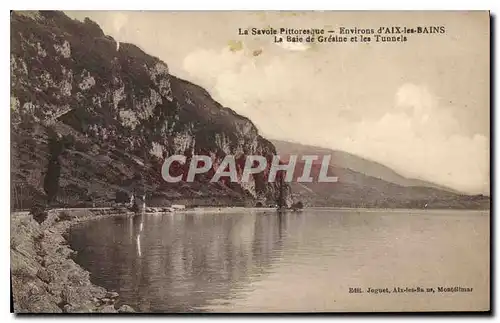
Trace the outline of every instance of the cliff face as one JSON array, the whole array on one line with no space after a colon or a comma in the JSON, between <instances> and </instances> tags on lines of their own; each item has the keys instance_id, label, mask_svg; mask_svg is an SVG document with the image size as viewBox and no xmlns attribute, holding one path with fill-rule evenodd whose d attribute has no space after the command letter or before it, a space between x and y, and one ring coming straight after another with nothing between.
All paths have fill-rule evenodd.
<instances>
[{"instance_id":1,"label":"cliff face","mask_svg":"<svg viewBox=\"0 0 500 323\"><path fill-rule=\"evenodd\" d=\"M209 183L209 176L198 175L195 183L165 183L161 177L161 166L165 157L175 154L203 154L211 156L215 166L228 154L239 156L241 167L246 155L255 154L266 156L270 162L275 150L273 144L261 137L251 121L214 101L203 88L169 74L168 66L158 58L148 55L135 45L116 42L111 36L106 36L97 24L87 18L84 22L73 20L60 12L12 12L11 17L11 121L13 205L18 208L29 207L30 200L45 198L55 192L47 192L46 175L61 174L53 201L64 204L73 204L84 201L101 204L114 199L117 191L131 191L145 188L154 203L161 204L166 201L180 198L228 204L239 204L256 199L274 201L277 187L266 182L264 176L255 176L253 182L242 184L229 183L223 180L218 183ZM48 145L54 141L62 146L56 157Z\"/></svg>"}]
</instances>

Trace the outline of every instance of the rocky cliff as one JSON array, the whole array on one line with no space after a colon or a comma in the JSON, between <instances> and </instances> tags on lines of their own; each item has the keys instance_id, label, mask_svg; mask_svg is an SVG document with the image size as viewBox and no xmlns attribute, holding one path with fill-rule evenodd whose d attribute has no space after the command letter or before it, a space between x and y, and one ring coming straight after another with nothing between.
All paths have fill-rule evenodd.
<instances>
[{"instance_id":1,"label":"rocky cliff","mask_svg":"<svg viewBox=\"0 0 500 323\"><path fill-rule=\"evenodd\" d=\"M11 153L12 203L15 208L27 208L35 200L48 200L56 204L106 204L114 200L117 192L130 193L135 190L146 190L152 204L162 204L178 199L188 199L200 204L247 204L251 201L266 199L270 204L276 198L276 185L265 182L265 174L254 177L250 184L231 183L223 179L217 183L209 183L209 176L199 175L194 183L165 183L161 177L161 167L165 157L175 154L203 154L211 156L215 166L228 154L239 156L240 168L247 154L264 155L270 161L275 151L273 144L261 137L251 121L214 101L208 92L196 85L171 75L166 63L155 57L149 55L133 44L119 43L105 34L96 23L88 19L82 22L70 18L61 12L11 12Z\"/></svg>"}]
</instances>

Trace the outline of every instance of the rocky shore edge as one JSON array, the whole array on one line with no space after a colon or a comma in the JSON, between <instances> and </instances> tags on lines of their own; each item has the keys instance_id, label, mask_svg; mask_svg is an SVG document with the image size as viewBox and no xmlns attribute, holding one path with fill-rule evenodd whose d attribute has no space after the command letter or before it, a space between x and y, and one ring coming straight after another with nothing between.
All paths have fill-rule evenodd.
<instances>
[{"instance_id":1,"label":"rocky shore edge","mask_svg":"<svg viewBox=\"0 0 500 323\"><path fill-rule=\"evenodd\" d=\"M70 247L67 240L70 227L77 223L110 216L133 216L126 209L114 208L97 208L95 209L57 209L48 211L48 215L44 222L40 224L35 221L29 212L17 212L11 213L11 235L10 239L11 261L11 288L15 313L131 313L135 312L133 308L127 305L118 306L119 294L114 291L109 291L90 282L89 273L72 260L75 253Z\"/></svg>"}]
</instances>

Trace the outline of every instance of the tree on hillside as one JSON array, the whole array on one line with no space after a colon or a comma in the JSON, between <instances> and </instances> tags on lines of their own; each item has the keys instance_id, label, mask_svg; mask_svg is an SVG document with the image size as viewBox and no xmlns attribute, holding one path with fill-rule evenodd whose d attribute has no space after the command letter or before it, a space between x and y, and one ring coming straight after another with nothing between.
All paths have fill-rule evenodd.
<instances>
[{"instance_id":1,"label":"tree on hillside","mask_svg":"<svg viewBox=\"0 0 500 323\"><path fill-rule=\"evenodd\" d=\"M121 191L117 191L116 193L115 202L118 203L128 203L130 202L130 198L127 192Z\"/></svg>"},{"instance_id":2,"label":"tree on hillside","mask_svg":"<svg viewBox=\"0 0 500 323\"><path fill-rule=\"evenodd\" d=\"M58 192L59 186L59 180L60 176L61 168L59 157L63 150L64 146L59 136L53 129L49 129L48 134L49 159L47 169L44 180L44 190L47 196L48 205L55 201Z\"/></svg>"},{"instance_id":3,"label":"tree on hillside","mask_svg":"<svg viewBox=\"0 0 500 323\"><path fill-rule=\"evenodd\" d=\"M303 202L299 201L293 204L292 205L292 209L303 209Z\"/></svg>"}]
</instances>

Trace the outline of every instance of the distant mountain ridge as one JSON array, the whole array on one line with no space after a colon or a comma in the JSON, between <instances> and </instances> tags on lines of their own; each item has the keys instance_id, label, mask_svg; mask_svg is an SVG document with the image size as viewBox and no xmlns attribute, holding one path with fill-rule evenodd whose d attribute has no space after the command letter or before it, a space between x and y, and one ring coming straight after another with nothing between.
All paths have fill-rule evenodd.
<instances>
[{"instance_id":1,"label":"distant mountain ridge","mask_svg":"<svg viewBox=\"0 0 500 323\"><path fill-rule=\"evenodd\" d=\"M325 148L280 140L272 140L272 142L276 148L278 153L285 154L290 154L294 153L303 155L308 154L331 155L330 165L348 169L373 177L378 178L387 182L396 184L407 187L415 186L430 187L461 194L461 192L445 186L423 180L404 177L392 169L380 163L366 159L344 151Z\"/></svg>"},{"instance_id":2,"label":"distant mountain ridge","mask_svg":"<svg viewBox=\"0 0 500 323\"><path fill-rule=\"evenodd\" d=\"M312 206L365 207L372 208L433 208L440 209L444 208L461 209L488 209L490 205L490 197L481 195L468 195L444 188L436 184L414 179L405 178L388 167L345 152L310 146L278 140L272 140L281 159L286 159L287 155L295 154L300 155L332 155L327 175L339 177L337 183L323 183L319 182L305 183L291 182L292 198L297 201L302 201L305 205ZM294 177L301 176L304 163L298 160ZM319 171L319 164L311 168L314 179Z\"/></svg>"}]
</instances>

